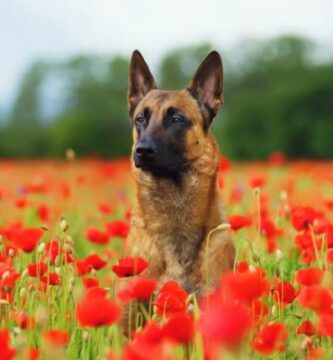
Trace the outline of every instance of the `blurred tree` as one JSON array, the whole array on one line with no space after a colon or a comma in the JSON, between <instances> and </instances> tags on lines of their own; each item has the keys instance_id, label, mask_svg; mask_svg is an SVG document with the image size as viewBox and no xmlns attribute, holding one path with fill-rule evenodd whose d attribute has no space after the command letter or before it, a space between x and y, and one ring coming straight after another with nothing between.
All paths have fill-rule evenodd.
<instances>
[{"instance_id":1,"label":"blurred tree","mask_svg":"<svg viewBox=\"0 0 333 360\"><path fill-rule=\"evenodd\" d=\"M221 146L222 152L236 159L247 159L262 158L274 151L281 150L291 157L320 157L325 158L333 156L333 143L330 138L333 131L333 61L323 64L313 61L314 44L306 39L292 35L268 40L246 40L223 56L225 79L225 105L213 124L213 130ZM61 63L37 62L30 67L23 78L9 118L0 131L0 156L63 156L67 148L72 147L81 155L96 153L106 156L130 154L131 134L126 101L127 82L129 59L117 56L110 58L99 56L79 56ZM208 43L196 46L177 49L166 54L161 61L157 78L160 88L177 89L186 87L199 64L213 47Z\"/></svg>"},{"instance_id":2,"label":"blurred tree","mask_svg":"<svg viewBox=\"0 0 333 360\"><path fill-rule=\"evenodd\" d=\"M333 157L332 147L327 140L323 144L324 134L329 128L333 131L333 109L329 98L333 96L332 65L319 65L312 62L310 56L313 45L308 40L294 37L283 37L277 39L251 44L249 52L244 54L240 70L233 68L233 81L228 83L227 96L227 113L219 134L219 139L223 145L226 153L235 158L246 159L262 158L274 151L281 150L291 157Z\"/></svg>"}]
</instances>

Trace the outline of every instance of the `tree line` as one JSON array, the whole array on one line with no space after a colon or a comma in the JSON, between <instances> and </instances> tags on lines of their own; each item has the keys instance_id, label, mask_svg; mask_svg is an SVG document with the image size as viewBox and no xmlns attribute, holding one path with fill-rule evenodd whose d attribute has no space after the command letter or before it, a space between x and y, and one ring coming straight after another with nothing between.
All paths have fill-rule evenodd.
<instances>
[{"instance_id":1,"label":"tree line","mask_svg":"<svg viewBox=\"0 0 333 360\"><path fill-rule=\"evenodd\" d=\"M263 158L276 151L281 151L291 158L333 158L333 60L320 62L313 56L317 45L304 37L285 36L267 40L248 40L228 52L221 51L224 62L225 84L225 105L214 122L213 130L220 144L223 153L232 158L242 160ZM28 68L21 81L16 98L0 130L0 157L63 157L67 148L73 148L81 157L96 154L107 157L112 157L130 154L131 129L128 117L126 98L129 57L117 56L110 57L89 55L75 57L63 62L37 61ZM186 86L199 63L214 47L210 44L201 44L196 46L176 49L163 56L155 73L159 87L166 89L180 89Z\"/></svg>"}]
</instances>

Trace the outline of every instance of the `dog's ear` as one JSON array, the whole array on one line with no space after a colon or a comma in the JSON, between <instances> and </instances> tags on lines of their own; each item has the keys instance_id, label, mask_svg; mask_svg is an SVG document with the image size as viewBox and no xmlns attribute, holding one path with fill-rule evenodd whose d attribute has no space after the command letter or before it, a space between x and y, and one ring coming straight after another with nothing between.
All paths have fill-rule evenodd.
<instances>
[{"instance_id":1,"label":"dog's ear","mask_svg":"<svg viewBox=\"0 0 333 360\"><path fill-rule=\"evenodd\" d=\"M129 72L128 93L128 105L130 114L132 114L135 108L144 96L151 90L156 88L156 84L154 79L149 69L149 68L140 52L137 50L135 50L132 55Z\"/></svg>"},{"instance_id":2,"label":"dog's ear","mask_svg":"<svg viewBox=\"0 0 333 360\"><path fill-rule=\"evenodd\" d=\"M187 89L197 101L202 110L205 122L205 126L208 128L223 103L223 69L221 57L217 51L213 51L206 57L197 70Z\"/></svg>"}]
</instances>

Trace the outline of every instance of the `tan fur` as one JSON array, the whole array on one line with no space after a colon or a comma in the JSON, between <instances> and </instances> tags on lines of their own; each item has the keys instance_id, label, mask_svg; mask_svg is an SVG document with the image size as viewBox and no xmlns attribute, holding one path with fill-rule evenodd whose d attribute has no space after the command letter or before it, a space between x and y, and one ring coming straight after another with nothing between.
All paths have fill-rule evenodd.
<instances>
[{"instance_id":1,"label":"tan fur","mask_svg":"<svg viewBox=\"0 0 333 360\"><path fill-rule=\"evenodd\" d=\"M186 90L180 91L171 91L151 90L142 100L135 110L133 118L146 106L152 109L151 124L155 132L162 131L161 120L166 109L172 106L181 109L185 116L192 120L193 125L186 134L185 146L186 158L190 165L190 169L184 174L180 185L167 178L156 178L148 172L141 170L132 165L136 188L136 201L133 211L131 229L126 243L125 256L140 256L149 262L149 268L141 275L159 280L159 286L171 279L178 281L187 291L202 295L207 286L212 287L216 286L222 273L227 270L232 268L234 257L234 248L229 231L215 233L210 239L208 248L206 243L208 232L226 221L222 207L216 180L220 155L218 147L215 140L209 131L204 130L203 121L198 104ZM209 273L209 284L206 284L206 261L208 261ZM137 134L134 126L133 133L133 150L137 140Z\"/></svg>"}]
</instances>

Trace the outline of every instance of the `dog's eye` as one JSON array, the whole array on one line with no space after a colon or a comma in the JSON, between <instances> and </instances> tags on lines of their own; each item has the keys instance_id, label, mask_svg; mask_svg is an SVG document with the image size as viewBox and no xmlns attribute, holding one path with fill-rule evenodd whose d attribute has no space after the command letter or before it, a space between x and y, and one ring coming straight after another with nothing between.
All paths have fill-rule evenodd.
<instances>
[{"instance_id":1,"label":"dog's eye","mask_svg":"<svg viewBox=\"0 0 333 360\"><path fill-rule=\"evenodd\" d=\"M135 122L138 124L143 124L145 121L145 117L141 115L140 115L136 117Z\"/></svg>"},{"instance_id":2,"label":"dog's eye","mask_svg":"<svg viewBox=\"0 0 333 360\"><path fill-rule=\"evenodd\" d=\"M184 118L180 115L173 115L172 118L172 123L182 123L184 120Z\"/></svg>"}]
</instances>

